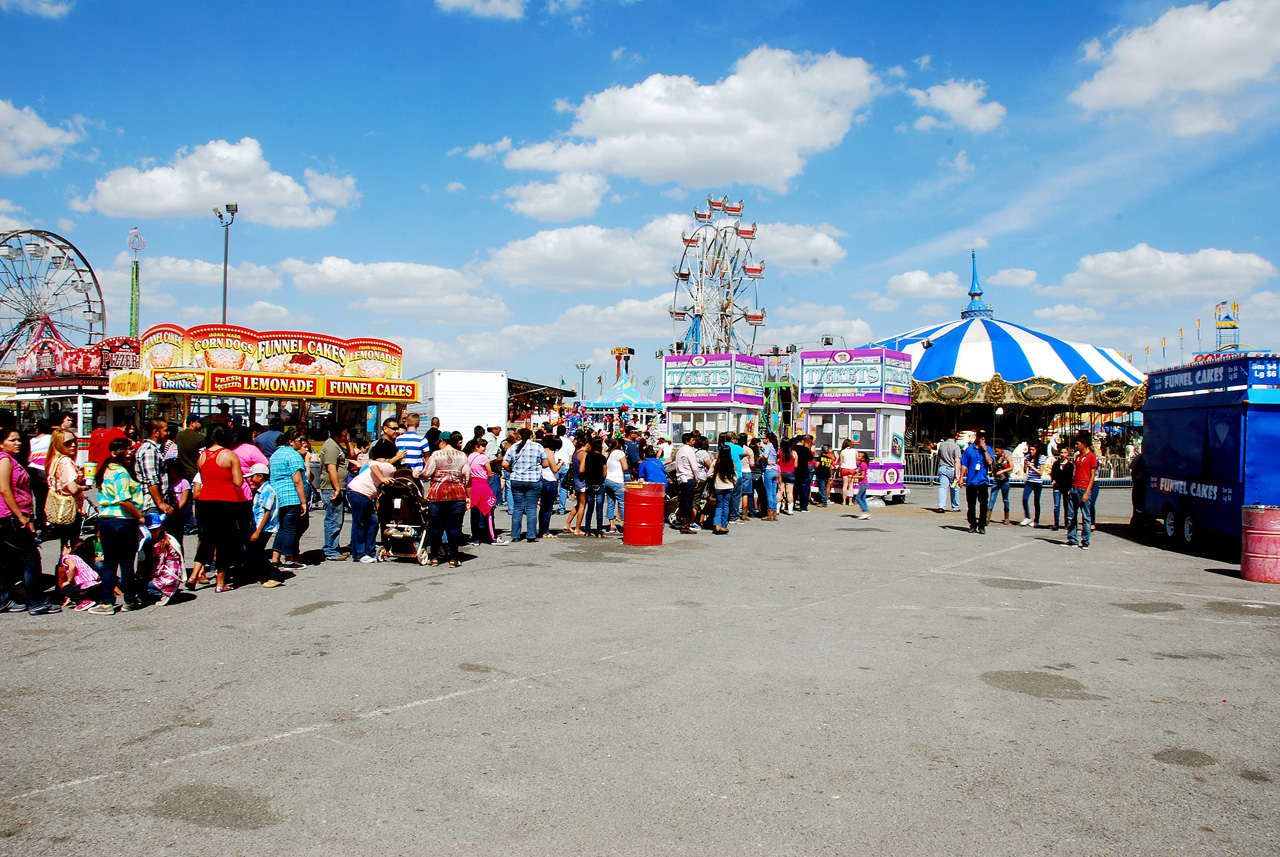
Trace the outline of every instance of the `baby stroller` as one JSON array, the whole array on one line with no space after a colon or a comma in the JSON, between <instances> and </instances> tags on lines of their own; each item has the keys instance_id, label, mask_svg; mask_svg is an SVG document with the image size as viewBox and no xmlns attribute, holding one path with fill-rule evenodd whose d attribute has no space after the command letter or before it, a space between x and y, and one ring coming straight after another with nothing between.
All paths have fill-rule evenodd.
<instances>
[{"instance_id":1,"label":"baby stroller","mask_svg":"<svg viewBox=\"0 0 1280 857\"><path fill-rule=\"evenodd\" d=\"M428 529L425 511L425 503L419 482L408 476L396 476L382 486L376 505L381 544L377 554L378 561L384 561L394 558L416 558L420 565L427 565L429 560Z\"/></svg>"}]
</instances>

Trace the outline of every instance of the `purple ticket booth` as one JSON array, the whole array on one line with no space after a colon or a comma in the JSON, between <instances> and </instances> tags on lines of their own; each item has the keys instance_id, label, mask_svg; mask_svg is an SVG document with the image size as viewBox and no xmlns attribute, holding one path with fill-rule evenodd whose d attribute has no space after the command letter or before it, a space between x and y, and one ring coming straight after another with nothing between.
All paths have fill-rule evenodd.
<instances>
[{"instance_id":1,"label":"purple ticket booth","mask_svg":"<svg viewBox=\"0 0 1280 857\"><path fill-rule=\"evenodd\" d=\"M673 440L677 442L682 433L696 430L713 440L723 431L758 435L764 400L764 358L740 354L667 355L664 359L664 401L668 415L668 424Z\"/></svg>"},{"instance_id":2,"label":"purple ticket booth","mask_svg":"<svg viewBox=\"0 0 1280 857\"><path fill-rule=\"evenodd\" d=\"M838 453L847 439L854 448L868 453L871 459L869 495L890 502L903 502L906 497L904 458L906 421L911 402L911 360L909 354L882 348L801 352L800 357L799 398L800 415L795 422L807 433L814 435L816 446L829 446Z\"/></svg>"}]
</instances>

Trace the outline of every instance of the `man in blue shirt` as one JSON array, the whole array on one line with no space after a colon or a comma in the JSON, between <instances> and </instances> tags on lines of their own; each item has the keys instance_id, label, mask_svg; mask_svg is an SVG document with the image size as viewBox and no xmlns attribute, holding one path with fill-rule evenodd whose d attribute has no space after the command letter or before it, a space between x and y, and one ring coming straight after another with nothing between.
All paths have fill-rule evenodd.
<instances>
[{"instance_id":1,"label":"man in blue shirt","mask_svg":"<svg viewBox=\"0 0 1280 857\"><path fill-rule=\"evenodd\" d=\"M990 470L992 466L992 459L986 444L985 436L979 435L975 443L965 449L961 456L959 480L966 490L969 531L985 534L990 484L991 484Z\"/></svg>"},{"instance_id":2,"label":"man in blue shirt","mask_svg":"<svg viewBox=\"0 0 1280 857\"><path fill-rule=\"evenodd\" d=\"M634 427L628 427L624 442L624 448L629 466L629 473L634 475L638 473L642 458L640 447L638 440L639 434L638 430Z\"/></svg>"}]
</instances>

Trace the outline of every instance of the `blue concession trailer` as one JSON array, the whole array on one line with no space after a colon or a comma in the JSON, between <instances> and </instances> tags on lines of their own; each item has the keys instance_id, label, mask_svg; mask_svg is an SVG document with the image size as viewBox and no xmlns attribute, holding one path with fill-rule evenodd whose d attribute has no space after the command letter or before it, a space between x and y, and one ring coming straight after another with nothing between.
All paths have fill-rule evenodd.
<instances>
[{"instance_id":1,"label":"blue concession trailer","mask_svg":"<svg viewBox=\"0 0 1280 857\"><path fill-rule=\"evenodd\" d=\"M1144 406L1144 436L1141 463L1144 478L1134 480L1134 508L1157 519L1168 538L1189 544L1205 531L1240 537L1242 526L1242 505L1280 505L1280 356L1266 355L1214 360L1149 374L1147 400Z\"/></svg>"}]
</instances>

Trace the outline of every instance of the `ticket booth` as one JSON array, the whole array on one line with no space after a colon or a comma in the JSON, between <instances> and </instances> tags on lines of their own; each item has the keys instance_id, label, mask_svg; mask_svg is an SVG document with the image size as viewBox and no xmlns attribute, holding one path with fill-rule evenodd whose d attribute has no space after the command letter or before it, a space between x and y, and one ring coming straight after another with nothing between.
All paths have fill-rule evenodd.
<instances>
[{"instance_id":1,"label":"ticket booth","mask_svg":"<svg viewBox=\"0 0 1280 857\"><path fill-rule=\"evenodd\" d=\"M762 431L761 418L764 401L764 358L742 354L699 355L672 355L664 357L664 402L667 408L669 427L673 440L685 432L696 431L713 440L723 431L756 435Z\"/></svg>"},{"instance_id":2,"label":"ticket booth","mask_svg":"<svg viewBox=\"0 0 1280 857\"><path fill-rule=\"evenodd\" d=\"M800 356L799 406L802 410L804 432L814 435L816 446L830 446L837 455L847 439L855 449L867 452L871 459L869 495L890 502L902 502L906 496L904 460L906 420L911 400L911 359L906 353L880 348L802 352Z\"/></svg>"}]
</instances>

